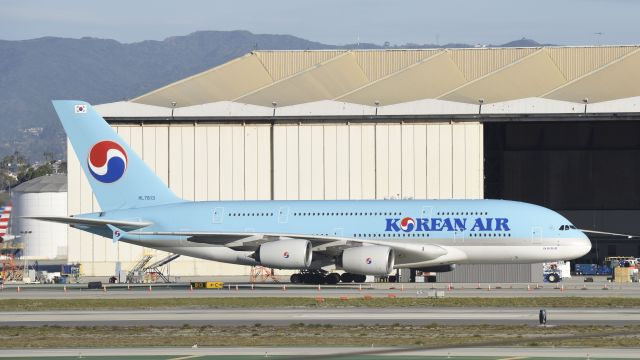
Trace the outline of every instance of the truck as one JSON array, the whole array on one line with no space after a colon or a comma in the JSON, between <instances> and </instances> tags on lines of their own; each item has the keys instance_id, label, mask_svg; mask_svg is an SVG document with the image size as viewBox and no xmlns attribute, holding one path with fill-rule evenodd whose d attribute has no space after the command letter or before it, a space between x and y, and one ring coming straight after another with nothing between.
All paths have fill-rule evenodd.
<instances>
[{"instance_id":1,"label":"truck","mask_svg":"<svg viewBox=\"0 0 640 360\"><path fill-rule=\"evenodd\" d=\"M562 281L562 279L571 277L570 272L570 261L557 261L555 262L543 263L543 278L544 282L555 283Z\"/></svg>"},{"instance_id":2,"label":"truck","mask_svg":"<svg viewBox=\"0 0 640 360\"><path fill-rule=\"evenodd\" d=\"M602 275L608 276L612 275L612 271L611 267L603 265L595 264L575 264L575 275L593 276Z\"/></svg>"}]
</instances>

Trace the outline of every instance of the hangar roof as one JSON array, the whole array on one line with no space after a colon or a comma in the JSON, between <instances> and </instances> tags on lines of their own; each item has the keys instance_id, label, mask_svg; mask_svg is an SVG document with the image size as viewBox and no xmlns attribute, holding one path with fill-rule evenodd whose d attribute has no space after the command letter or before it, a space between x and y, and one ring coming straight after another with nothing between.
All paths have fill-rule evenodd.
<instances>
[{"instance_id":1,"label":"hangar roof","mask_svg":"<svg viewBox=\"0 0 640 360\"><path fill-rule=\"evenodd\" d=\"M395 50L255 51L216 67L135 98L132 103L168 108L176 101L176 109L215 103L221 103L210 109L235 112L244 104L272 108L275 101L277 108L309 103L319 107L330 104L321 102L331 100L338 104L346 103L373 106L377 102L381 106L413 102L426 99L445 100L427 106L445 108L452 102L478 105L478 99L484 99L484 105L527 98L538 98L557 101L552 106L569 112L586 98L590 104L640 96L640 45L629 46L506 48ZM343 107L346 112L369 112L366 108L343 105L330 105ZM247 107L242 111L263 113L260 107ZM496 112L503 112L505 107L493 107ZM151 107L144 110L154 112L156 108Z\"/></svg>"},{"instance_id":2,"label":"hangar roof","mask_svg":"<svg viewBox=\"0 0 640 360\"><path fill-rule=\"evenodd\" d=\"M67 192L67 174L54 174L52 175L47 175L32 179L21 184L17 186L13 189L14 192L27 193L63 192Z\"/></svg>"}]
</instances>

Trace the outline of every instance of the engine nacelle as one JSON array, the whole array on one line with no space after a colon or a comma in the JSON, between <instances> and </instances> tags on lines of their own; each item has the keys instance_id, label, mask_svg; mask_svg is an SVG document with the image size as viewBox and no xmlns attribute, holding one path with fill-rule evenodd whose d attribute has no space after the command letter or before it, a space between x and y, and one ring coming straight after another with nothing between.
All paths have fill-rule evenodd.
<instances>
[{"instance_id":1,"label":"engine nacelle","mask_svg":"<svg viewBox=\"0 0 640 360\"><path fill-rule=\"evenodd\" d=\"M283 269L299 269L308 268L312 261L312 245L308 240L288 239L264 243L255 251L255 258L261 265L274 268Z\"/></svg>"},{"instance_id":2,"label":"engine nacelle","mask_svg":"<svg viewBox=\"0 0 640 360\"><path fill-rule=\"evenodd\" d=\"M394 250L385 246L372 245L370 246L364 246L345 249L342 254L341 258L339 262L344 270L351 273L366 275L388 275L393 269L395 258Z\"/></svg>"}]
</instances>

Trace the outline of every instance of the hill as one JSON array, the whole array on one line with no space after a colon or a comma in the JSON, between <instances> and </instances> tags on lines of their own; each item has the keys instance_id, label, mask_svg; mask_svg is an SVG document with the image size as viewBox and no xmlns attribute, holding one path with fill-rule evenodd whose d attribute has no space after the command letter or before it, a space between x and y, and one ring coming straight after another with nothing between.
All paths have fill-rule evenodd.
<instances>
[{"instance_id":1,"label":"hill","mask_svg":"<svg viewBox=\"0 0 640 360\"><path fill-rule=\"evenodd\" d=\"M268 35L255 34L245 31L201 31L185 36L170 37L162 41L145 41L127 44L108 39L86 38L76 39L48 37L21 41L0 41L0 123L3 129L0 133L0 158L17 150L29 157L32 161L42 159L45 152L52 152L57 159L65 158L65 136L50 103L51 99L81 99L96 104L128 99L226 62L255 49L279 50L349 48L395 48L472 47L464 44L430 45L408 44L399 46L367 44L354 44L342 46L327 45L287 35ZM520 46L524 39L506 46Z\"/></svg>"}]
</instances>

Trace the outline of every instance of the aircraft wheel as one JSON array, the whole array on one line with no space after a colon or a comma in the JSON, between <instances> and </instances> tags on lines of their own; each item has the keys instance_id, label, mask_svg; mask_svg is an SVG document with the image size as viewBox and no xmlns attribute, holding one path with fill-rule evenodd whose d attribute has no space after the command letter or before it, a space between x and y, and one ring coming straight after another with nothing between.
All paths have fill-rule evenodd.
<instances>
[{"instance_id":1,"label":"aircraft wheel","mask_svg":"<svg viewBox=\"0 0 640 360\"><path fill-rule=\"evenodd\" d=\"M559 275L554 273L550 273L547 278L550 283L557 283L559 280Z\"/></svg>"},{"instance_id":2,"label":"aircraft wheel","mask_svg":"<svg viewBox=\"0 0 640 360\"><path fill-rule=\"evenodd\" d=\"M312 275L307 273L303 273L302 275L301 273L301 283L304 284L309 284L313 283Z\"/></svg>"},{"instance_id":3,"label":"aircraft wheel","mask_svg":"<svg viewBox=\"0 0 640 360\"><path fill-rule=\"evenodd\" d=\"M335 273L331 273L327 275L324 280L326 284L333 285L337 284L340 280L341 278L339 274Z\"/></svg>"},{"instance_id":4,"label":"aircraft wheel","mask_svg":"<svg viewBox=\"0 0 640 360\"><path fill-rule=\"evenodd\" d=\"M349 283L353 282L353 274L348 273L344 273L340 275L340 278L341 282L345 283Z\"/></svg>"},{"instance_id":5,"label":"aircraft wheel","mask_svg":"<svg viewBox=\"0 0 640 360\"><path fill-rule=\"evenodd\" d=\"M325 280L325 277L321 274L317 273L312 275L312 284L323 284Z\"/></svg>"},{"instance_id":6,"label":"aircraft wheel","mask_svg":"<svg viewBox=\"0 0 640 360\"><path fill-rule=\"evenodd\" d=\"M297 273L293 274L292 274L290 278L290 282L293 284L298 284L302 282L302 278L301 274Z\"/></svg>"},{"instance_id":7,"label":"aircraft wheel","mask_svg":"<svg viewBox=\"0 0 640 360\"><path fill-rule=\"evenodd\" d=\"M366 275L362 275L359 274L355 275L354 276L354 282L359 283L364 283L366 280Z\"/></svg>"}]
</instances>

